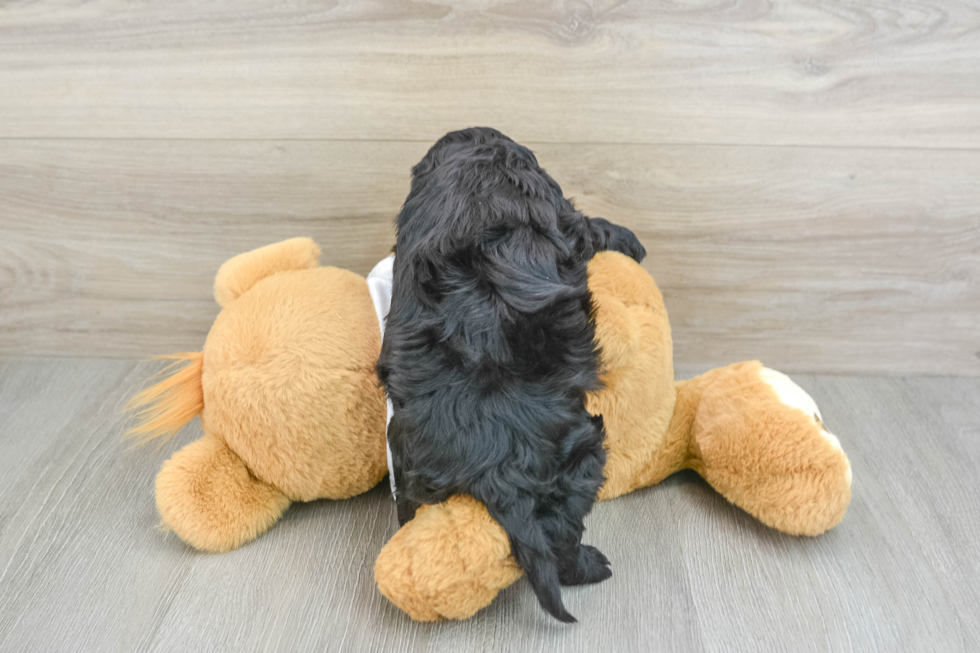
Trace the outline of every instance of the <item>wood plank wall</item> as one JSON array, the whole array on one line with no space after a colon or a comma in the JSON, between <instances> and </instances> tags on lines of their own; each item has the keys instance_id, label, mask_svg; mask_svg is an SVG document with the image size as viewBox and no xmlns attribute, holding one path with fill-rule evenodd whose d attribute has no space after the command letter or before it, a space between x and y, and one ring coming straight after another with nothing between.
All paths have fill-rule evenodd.
<instances>
[{"instance_id":1,"label":"wood plank wall","mask_svg":"<svg viewBox=\"0 0 980 653\"><path fill-rule=\"evenodd\" d=\"M491 124L528 145L584 211L624 223L637 231L650 252L646 265L663 289L672 318L678 362L715 365L753 357L789 371L980 375L980 6L951 0L900 3L719 0L708 2L497 2L493 0L300 3L254 0L230 3L37 0L0 5L0 354L131 357L199 348L217 310L209 290L219 263L244 250L297 234L315 237L324 249L323 262L365 272L392 244L391 221L406 193L409 168L444 131L470 125Z\"/></svg>"}]
</instances>

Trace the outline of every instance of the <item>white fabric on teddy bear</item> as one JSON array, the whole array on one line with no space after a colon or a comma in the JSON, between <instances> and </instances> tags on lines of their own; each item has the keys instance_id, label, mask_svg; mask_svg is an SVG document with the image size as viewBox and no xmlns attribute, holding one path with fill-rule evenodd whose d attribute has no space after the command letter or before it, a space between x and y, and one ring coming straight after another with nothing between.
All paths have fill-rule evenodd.
<instances>
[{"instance_id":1,"label":"white fabric on teddy bear","mask_svg":"<svg viewBox=\"0 0 980 653\"><path fill-rule=\"evenodd\" d=\"M369 291L378 318L382 341L384 336L386 318L390 309L392 290L394 256L389 256L378 263L367 276ZM393 497L396 491L393 470L392 455L386 439L387 465L389 473L390 487ZM387 412L386 429L393 416L393 406L390 399L386 399L387 403Z\"/></svg>"}]
</instances>

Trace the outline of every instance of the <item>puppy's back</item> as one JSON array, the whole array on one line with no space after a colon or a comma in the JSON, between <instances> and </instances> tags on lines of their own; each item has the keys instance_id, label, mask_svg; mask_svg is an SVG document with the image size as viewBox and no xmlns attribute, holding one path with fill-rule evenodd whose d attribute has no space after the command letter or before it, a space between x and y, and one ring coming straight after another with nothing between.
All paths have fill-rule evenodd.
<instances>
[{"instance_id":1,"label":"puppy's back","mask_svg":"<svg viewBox=\"0 0 980 653\"><path fill-rule=\"evenodd\" d=\"M598 387L585 258L573 227L577 216L556 183L539 168L532 152L490 130L451 134L435 145L415 169L411 192L399 216L392 300L378 372L396 408L389 435L401 501L424 503L442 500L454 492L465 492L482 501L511 538L514 551L544 609L563 621L573 620L561 603L557 561L538 518L542 494L559 472L559 455L563 438L583 420L585 392Z\"/></svg>"}]
</instances>

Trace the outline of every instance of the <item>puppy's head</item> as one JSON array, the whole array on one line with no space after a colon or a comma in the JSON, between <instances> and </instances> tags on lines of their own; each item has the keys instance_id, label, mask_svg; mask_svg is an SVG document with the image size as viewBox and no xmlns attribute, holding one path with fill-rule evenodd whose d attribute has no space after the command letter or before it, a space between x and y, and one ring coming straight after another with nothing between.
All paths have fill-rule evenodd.
<instances>
[{"instance_id":1,"label":"puppy's head","mask_svg":"<svg viewBox=\"0 0 980 653\"><path fill-rule=\"evenodd\" d=\"M497 130L487 127L474 127L448 133L438 140L429 150L423 159L412 168L413 186L417 179L424 177L441 165L451 159L461 156L470 156L482 146L494 144L508 144L525 151L527 157L536 164L535 156L529 150L518 145L511 139Z\"/></svg>"},{"instance_id":2,"label":"puppy's head","mask_svg":"<svg viewBox=\"0 0 980 653\"><path fill-rule=\"evenodd\" d=\"M513 233L524 234L515 242L525 249L541 246L542 238L558 249L561 256L571 255L573 247L566 237L567 225L580 215L563 195L561 188L539 165L532 151L492 128L476 127L448 133L436 142L412 171L411 190L396 221L398 257L407 262L418 251L426 252L425 258L446 258L458 253L465 259L473 260L472 248L499 249L502 239ZM508 258L526 256L540 258L541 254L509 252Z\"/></svg>"},{"instance_id":3,"label":"puppy's head","mask_svg":"<svg viewBox=\"0 0 980 653\"><path fill-rule=\"evenodd\" d=\"M453 167L460 171L464 168L479 170L482 166L486 171L491 166L497 170L508 170L517 175L529 175L550 179L539 166L536 158L531 150L517 143L497 130L486 127L475 127L448 133L437 141L418 164L413 167L410 198L423 191L428 184L433 181L433 173L438 170ZM557 184L547 184L547 192L561 191Z\"/></svg>"}]
</instances>

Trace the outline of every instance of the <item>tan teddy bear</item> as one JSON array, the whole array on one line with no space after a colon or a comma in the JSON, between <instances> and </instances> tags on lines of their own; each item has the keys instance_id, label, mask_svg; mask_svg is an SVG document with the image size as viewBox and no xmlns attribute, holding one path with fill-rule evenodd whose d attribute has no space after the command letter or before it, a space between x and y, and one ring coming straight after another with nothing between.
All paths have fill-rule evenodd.
<instances>
[{"instance_id":1,"label":"tan teddy bear","mask_svg":"<svg viewBox=\"0 0 980 653\"><path fill-rule=\"evenodd\" d=\"M312 240L296 238L240 255L222 265L215 282L215 297L222 307L201 352L170 357L187 364L132 399L140 413L133 435L146 439L172 434L199 413L205 437L181 449L163 466L156 483L157 505L164 524L194 548L221 553L252 540L273 525L292 501L348 498L374 487L387 472L385 449L386 404L373 371L380 349L380 328L367 281L355 273L318 265L319 249ZM589 410L604 416L608 455L600 501L657 483L680 469L693 468L727 499L774 528L792 534L817 535L839 523L850 500L851 470L838 441L825 427L814 401L787 377L756 362L737 363L680 383L673 380L672 343L664 302L650 274L630 259L617 253L601 253L589 265L589 283L596 306L596 330L603 358L605 388L589 397ZM503 530L474 499L459 495L440 505L426 506L385 545L374 568L379 589L414 619L467 618L490 603L499 590L521 577Z\"/></svg>"}]
</instances>

